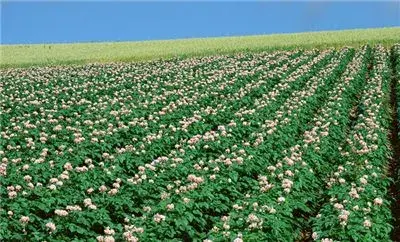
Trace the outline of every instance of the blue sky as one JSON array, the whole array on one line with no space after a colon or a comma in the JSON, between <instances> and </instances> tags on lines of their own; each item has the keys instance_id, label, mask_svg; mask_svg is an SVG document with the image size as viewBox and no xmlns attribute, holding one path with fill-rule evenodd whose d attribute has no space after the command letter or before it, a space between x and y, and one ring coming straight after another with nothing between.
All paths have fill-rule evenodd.
<instances>
[{"instance_id":1,"label":"blue sky","mask_svg":"<svg viewBox=\"0 0 400 242\"><path fill-rule=\"evenodd\" d=\"M102 41L127 41L205 37L297 32L395 26L400 26L400 1L384 2L380 1L372 2L348 2L344 1L326 2L322 1L304 2L271 2L265 1L243 2L148 2L121 1L113 2L104 1L92 2L88 1L56 2L23 2L1 1L1 44L51 43L58 43Z\"/></svg>"}]
</instances>

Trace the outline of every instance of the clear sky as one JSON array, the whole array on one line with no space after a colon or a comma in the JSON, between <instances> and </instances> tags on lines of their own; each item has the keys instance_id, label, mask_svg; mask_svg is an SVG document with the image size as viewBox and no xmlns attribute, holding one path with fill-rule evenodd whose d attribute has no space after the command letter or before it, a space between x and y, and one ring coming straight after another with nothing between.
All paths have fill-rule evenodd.
<instances>
[{"instance_id":1,"label":"clear sky","mask_svg":"<svg viewBox=\"0 0 400 242\"><path fill-rule=\"evenodd\" d=\"M115 2L101 1L94 2L88 1L56 2L52 1L38 2L23 2L1 1L1 44L8 44L84 42L98 41L127 41L205 37L280 33L379 27L400 26L400 1L385 2L381 1L350 2L344 1L328 2L324 1L302 2L291 1L283 2L258 1L250 2L185 2L181 1L173 2L147 2L119 1Z\"/></svg>"}]
</instances>

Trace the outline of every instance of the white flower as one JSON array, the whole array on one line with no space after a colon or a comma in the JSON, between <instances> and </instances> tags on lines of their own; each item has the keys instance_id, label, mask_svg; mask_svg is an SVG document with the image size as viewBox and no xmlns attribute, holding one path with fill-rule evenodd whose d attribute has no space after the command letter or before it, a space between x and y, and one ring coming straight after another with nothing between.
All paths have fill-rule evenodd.
<instances>
[{"instance_id":1,"label":"white flower","mask_svg":"<svg viewBox=\"0 0 400 242\"><path fill-rule=\"evenodd\" d=\"M155 214L153 218L156 223L160 223L160 222L165 220L166 216L162 215L157 213L158 214Z\"/></svg>"},{"instance_id":2,"label":"white flower","mask_svg":"<svg viewBox=\"0 0 400 242\"><path fill-rule=\"evenodd\" d=\"M223 227L225 230L229 230L230 228L230 227L226 222L225 224L224 222Z\"/></svg>"},{"instance_id":3,"label":"white flower","mask_svg":"<svg viewBox=\"0 0 400 242\"><path fill-rule=\"evenodd\" d=\"M174 204L168 204L167 206L167 210L170 211L172 211L174 208Z\"/></svg>"},{"instance_id":4,"label":"white flower","mask_svg":"<svg viewBox=\"0 0 400 242\"><path fill-rule=\"evenodd\" d=\"M344 209L344 206L343 205L339 203L335 203L334 206L336 209L340 210Z\"/></svg>"},{"instance_id":5,"label":"white flower","mask_svg":"<svg viewBox=\"0 0 400 242\"><path fill-rule=\"evenodd\" d=\"M31 219L27 216L22 216L19 221L23 224L27 224L30 220Z\"/></svg>"},{"instance_id":6,"label":"white flower","mask_svg":"<svg viewBox=\"0 0 400 242\"><path fill-rule=\"evenodd\" d=\"M362 183L364 185L368 183L368 181L366 179L362 177L363 178L360 178L361 185Z\"/></svg>"},{"instance_id":7,"label":"white flower","mask_svg":"<svg viewBox=\"0 0 400 242\"><path fill-rule=\"evenodd\" d=\"M106 227L104 230L104 233L107 235L111 235L115 234L115 231L114 230L109 228L110 227Z\"/></svg>"},{"instance_id":8,"label":"white flower","mask_svg":"<svg viewBox=\"0 0 400 242\"><path fill-rule=\"evenodd\" d=\"M56 211L55 209L55 214L61 216L67 216L68 214L69 213L65 210L61 210L57 209Z\"/></svg>"},{"instance_id":9,"label":"white flower","mask_svg":"<svg viewBox=\"0 0 400 242\"><path fill-rule=\"evenodd\" d=\"M104 185L103 185L99 187L99 191L101 192L105 192L107 189L108 188Z\"/></svg>"},{"instance_id":10,"label":"white flower","mask_svg":"<svg viewBox=\"0 0 400 242\"><path fill-rule=\"evenodd\" d=\"M17 192L13 191L12 191L8 193L9 198L12 199L16 197L17 197Z\"/></svg>"},{"instance_id":11,"label":"white flower","mask_svg":"<svg viewBox=\"0 0 400 242\"><path fill-rule=\"evenodd\" d=\"M318 234L315 232L312 233L312 238L315 240L319 239L318 238Z\"/></svg>"},{"instance_id":12,"label":"white flower","mask_svg":"<svg viewBox=\"0 0 400 242\"><path fill-rule=\"evenodd\" d=\"M52 222L48 222L46 225L46 227L50 229L50 232L52 232L56 230L56 225Z\"/></svg>"},{"instance_id":13,"label":"white flower","mask_svg":"<svg viewBox=\"0 0 400 242\"><path fill-rule=\"evenodd\" d=\"M380 198L375 198L374 201L374 205L378 205L379 206L383 204L383 200Z\"/></svg>"},{"instance_id":14,"label":"white flower","mask_svg":"<svg viewBox=\"0 0 400 242\"><path fill-rule=\"evenodd\" d=\"M276 213L276 209L272 208L270 208L269 211L269 213L274 214Z\"/></svg>"},{"instance_id":15,"label":"white flower","mask_svg":"<svg viewBox=\"0 0 400 242\"><path fill-rule=\"evenodd\" d=\"M338 216L341 221L347 221L348 219L348 215L346 214L341 214Z\"/></svg>"},{"instance_id":16,"label":"white flower","mask_svg":"<svg viewBox=\"0 0 400 242\"><path fill-rule=\"evenodd\" d=\"M365 220L363 223L364 227L367 227L368 228L372 226L372 224L370 220Z\"/></svg>"}]
</instances>

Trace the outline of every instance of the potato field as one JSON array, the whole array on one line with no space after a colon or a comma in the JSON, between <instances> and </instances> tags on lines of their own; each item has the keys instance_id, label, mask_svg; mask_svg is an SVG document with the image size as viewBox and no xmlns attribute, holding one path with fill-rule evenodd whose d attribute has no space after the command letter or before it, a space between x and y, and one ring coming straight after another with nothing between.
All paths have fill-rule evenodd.
<instances>
[{"instance_id":1,"label":"potato field","mask_svg":"<svg viewBox=\"0 0 400 242\"><path fill-rule=\"evenodd\" d=\"M245 53L131 63L119 63L0 69L0 241L205 241L256 241L392 241L398 224L400 179L399 167L400 73L400 46L365 45L360 47Z\"/></svg>"}]
</instances>

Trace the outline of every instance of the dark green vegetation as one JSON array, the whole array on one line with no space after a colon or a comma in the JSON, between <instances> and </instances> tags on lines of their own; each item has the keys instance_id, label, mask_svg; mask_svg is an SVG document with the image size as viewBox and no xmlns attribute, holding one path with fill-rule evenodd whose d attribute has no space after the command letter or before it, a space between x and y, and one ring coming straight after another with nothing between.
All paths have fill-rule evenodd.
<instances>
[{"instance_id":1,"label":"dark green vegetation","mask_svg":"<svg viewBox=\"0 0 400 242\"><path fill-rule=\"evenodd\" d=\"M356 48L297 50L239 54L152 62L4 69L0 71L1 140L0 145L0 240L11 241L33 240L60 241L208 241L304 241L310 239L321 241L389 241L393 236L396 215L393 196L396 192L397 166L394 158L396 143L393 133L393 99L398 80L400 47L371 46Z\"/></svg>"}]
</instances>

